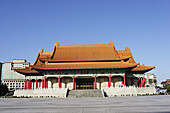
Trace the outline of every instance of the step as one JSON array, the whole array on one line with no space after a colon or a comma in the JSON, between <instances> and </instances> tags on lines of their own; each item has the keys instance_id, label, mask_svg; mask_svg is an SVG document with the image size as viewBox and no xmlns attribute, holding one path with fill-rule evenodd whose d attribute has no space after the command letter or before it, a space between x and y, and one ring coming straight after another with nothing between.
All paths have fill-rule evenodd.
<instances>
[{"instance_id":1,"label":"step","mask_svg":"<svg viewBox=\"0 0 170 113\"><path fill-rule=\"evenodd\" d=\"M68 98L72 97L76 97L74 98L79 97L103 97L102 91L100 90L94 89L96 90L92 89L94 90L70 90L68 93Z\"/></svg>"}]
</instances>

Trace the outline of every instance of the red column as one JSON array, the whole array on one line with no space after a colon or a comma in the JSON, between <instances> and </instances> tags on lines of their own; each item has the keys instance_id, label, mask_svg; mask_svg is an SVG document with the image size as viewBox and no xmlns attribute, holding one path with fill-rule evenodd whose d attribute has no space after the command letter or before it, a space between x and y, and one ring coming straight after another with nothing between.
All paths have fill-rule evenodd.
<instances>
[{"instance_id":1,"label":"red column","mask_svg":"<svg viewBox=\"0 0 170 113\"><path fill-rule=\"evenodd\" d=\"M42 88L44 88L44 79L42 79Z\"/></svg>"},{"instance_id":2,"label":"red column","mask_svg":"<svg viewBox=\"0 0 170 113\"><path fill-rule=\"evenodd\" d=\"M25 78L25 80L24 83L25 81L24 88L25 89L27 89L27 80Z\"/></svg>"},{"instance_id":3,"label":"red column","mask_svg":"<svg viewBox=\"0 0 170 113\"><path fill-rule=\"evenodd\" d=\"M110 88L111 84L111 75L109 75L108 87Z\"/></svg>"},{"instance_id":4,"label":"red column","mask_svg":"<svg viewBox=\"0 0 170 113\"><path fill-rule=\"evenodd\" d=\"M31 79L29 79L29 89L32 89L32 86Z\"/></svg>"},{"instance_id":5,"label":"red column","mask_svg":"<svg viewBox=\"0 0 170 113\"><path fill-rule=\"evenodd\" d=\"M134 83L134 77L132 77L132 82L131 84L133 87Z\"/></svg>"},{"instance_id":6,"label":"red column","mask_svg":"<svg viewBox=\"0 0 170 113\"><path fill-rule=\"evenodd\" d=\"M44 88L46 88L46 77L44 75Z\"/></svg>"},{"instance_id":7,"label":"red column","mask_svg":"<svg viewBox=\"0 0 170 113\"><path fill-rule=\"evenodd\" d=\"M46 78L46 88L48 88L48 80Z\"/></svg>"},{"instance_id":8,"label":"red column","mask_svg":"<svg viewBox=\"0 0 170 113\"><path fill-rule=\"evenodd\" d=\"M122 84L124 84L123 81L124 81L122 76Z\"/></svg>"},{"instance_id":9,"label":"red column","mask_svg":"<svg viewBox=\"0 0 170 113\"><path fill-rule=\"evenodd\" d=\"M73 89L75 89L75 76L73 76Z\"/></svg>"},{"instance_id":10,"label":"red column","mask_svg":"<svg viewBox=\"0 0 170 113\"><path fill-rule=\"evenodd\" d=\"M145 77L143 77L144 83L144 88L145 86Z\"/></svg>"},{"instance_id":11,"label":"red column","mask_svg":"<svg viewBox=\"0 0 170 113\"><path fill-rule=\"evenodd\" d=\"M30 89L32 89L32 81L30 81Z\"/></svg>"},{"instance_id":12,"label":"red column","mask_svg":"<svg viewBox=\"0 0 170 113\"><path fill-rule=\"evenodd\" d=\"M141 86L144 87L145 83L145 77L142 78L142 82Z\"/></svg>"},{"instance_id":13,"label":"red column","mask_svg":"<svg viewBox=\"0 0 170 113\"><path fill-rule=\"evenodd\" d=\"M61 87L60 77L60 75L58 78L58 85L60 89Z\"/></svg>"},{"instance_id":14,"label":"red column","mask_svg":"<svg viewBox=\"0 0 170 113\"><path fill-rule=\"evenodd\" d=\"M38 88L38 82L36 78L36 88Z\"/></svg>"},{"instance_id":15,"label":"red column","mask_svg":"<svg viewBox=\"0 0 170 113\"><path fill-rule=\"evenodd\" d=\"M27 82L27 89L29 89L29 79Z\"/></svg>"},{"instance_id":16,"label":"red column","mask_svg":"<svg viewBox=\"0 0 170 113\"><path fill-rule=\"evenodd\" d=\"M96 75L94 78L94 89L98 88L95 86L97 86L96 83Z\"/></svg>"},{"instance_id":17,"label":"red column","mask_svg":"<svg viewBox=\"0 0 170 113\"><path fill-rule=\"evenodd\" d=\"M27 83L28 81L27 85L27 89L30 89L30 84L28 79Z\"/></svg>"},{"instance_id":18,"label":"red column","mask_svg":"<svg viewBox=\"0 0 170 113\"><path fill-rule=\"evenodd\" d=\"M141 83L140 77L138 77L138 87L141 87L140 81Z\"/></svg>"},{"instance_id":19,"label":"red column","mask_svg":"<svg viewBox=\"0 0 170 113\"><path fill-rule=\"evenodd\" d=\"M124 82L124 86L126 86L126 82L125 75L123 77Z\"/></svg>"}]
</instances>

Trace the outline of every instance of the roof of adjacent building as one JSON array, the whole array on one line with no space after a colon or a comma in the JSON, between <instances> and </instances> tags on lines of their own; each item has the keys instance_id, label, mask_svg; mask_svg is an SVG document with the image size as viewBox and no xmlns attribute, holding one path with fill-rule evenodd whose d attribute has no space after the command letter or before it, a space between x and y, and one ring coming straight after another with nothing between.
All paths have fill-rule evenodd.
<instances>
[{"instance_id":1,"label":"roof of adjacent building","mask_svg":"<svg viewBox=\"0 0 170 113\"><path fill-rule=\"evenodd\" d=\"M39 72L35 70L30 68L31 67L24 67L26 68L18 69L14 69L14 71L17 71L19 73L24 73L22 74L31 73L39 73Z\"/></svg>"},{"instance_id":2,"label":"roof of adjacent building","mask_svg":"<svg viewBox=\"0 0 170 113\"><path fill-rule=\"evenodd\" d=\"M18 70L15 71L29 73L36 73L38 72L34 70L40 69L42 70L55 69L95 69L100 68L98 69L113 68L132 68L132 72L141 71L148 71L155 68L154 66L149 66L139 65L139 63L136 63L133 57L129 48L127 47L123 50L116 50L113 42L109 40L109 44L96 44L76 45L59 45L59 42L55 43L54 47L52 52L44 52L43 49L40 49L33 65L29 66L32 68L28 69Z\"/></svg>"}]
</instances>

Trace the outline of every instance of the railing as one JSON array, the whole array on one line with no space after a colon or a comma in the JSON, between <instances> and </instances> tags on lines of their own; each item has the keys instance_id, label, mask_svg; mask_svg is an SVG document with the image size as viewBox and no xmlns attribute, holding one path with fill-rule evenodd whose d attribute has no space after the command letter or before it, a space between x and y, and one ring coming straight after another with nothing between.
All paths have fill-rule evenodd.
<instances>
[{"instance_id":1,"label":"railing","mask_svg":"<svg viewBox=\"0 0 170 113\"><path fill-rule=\"evenodd\" d=\"M14 92L14 96L19 97L33 97L38 98L42 97L40 98L46 98L44 97L48 98L52 97L56 98L54 97L61 98L66 98L67 92L68 92L68 88L64 88L58 89L60 88L55 88L51 89L53 88L50 88L46 89L38 89L30 90L32 89L28 90L27 89L25 90L17 90Z\"/></svg>"},{"instance_id":2,"label":"railing","mask_svg":"<svg viewBox=\"0 0 170 113\"><path fill-rule=\"evenodd\" d=\"M107 95L109 97L124 96L130 96L145 95L149 95L156 94L156 89L153 87L136 87L132 86L130 87L122 87L108 88L103 88L104 91Z\"/></svg>"}]
</instances>

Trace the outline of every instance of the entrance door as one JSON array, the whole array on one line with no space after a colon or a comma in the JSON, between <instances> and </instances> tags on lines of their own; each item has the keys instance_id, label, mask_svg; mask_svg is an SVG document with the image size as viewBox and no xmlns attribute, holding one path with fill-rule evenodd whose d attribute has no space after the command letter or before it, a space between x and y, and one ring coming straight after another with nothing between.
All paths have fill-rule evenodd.
<instances>
[{"instance_id":1,"label":"entrance door","mask_svg":"<svg viewBox=\"0 0 170 113\"><path fill-rule=\"evenodd\" d=\"M76 78L76 89L94 89L94 79L92 78Z\"/></svg>"}]
</instances>

